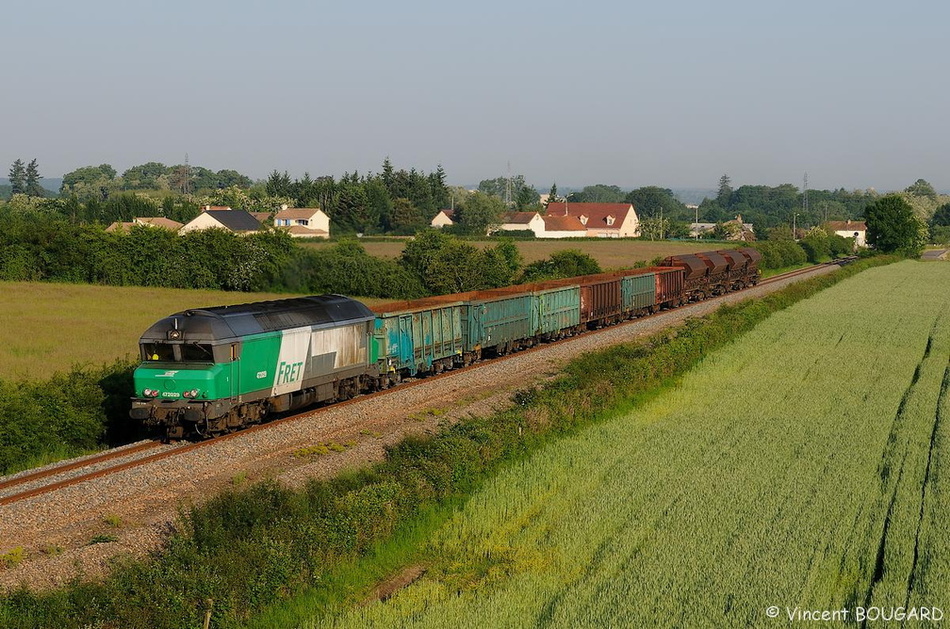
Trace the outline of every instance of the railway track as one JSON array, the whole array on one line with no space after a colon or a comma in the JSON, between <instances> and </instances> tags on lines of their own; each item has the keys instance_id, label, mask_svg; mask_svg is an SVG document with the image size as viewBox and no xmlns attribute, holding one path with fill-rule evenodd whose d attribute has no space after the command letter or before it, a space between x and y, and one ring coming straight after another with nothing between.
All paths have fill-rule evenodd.
<instances>
[{"instance_id":1,"label":"railway track","mask_svg":"<svg viewBox=\"0 0 950 629\"><path fill-rule=\"evenodd\" d=\"M126 470L184 454L191 451L211 446L281 424L319 413L324 409L317 407L293 415L282 417L236 432L205 441L167 444L156 441L145 441L31 472L0 479L0 507ZM481 365L477 363L423 378L408 380L399 385L398 390L403 390L474 369L478 369ZM766 285L809 273L824 266L840 265L852 261L848 259L806 267L761 280L758 285ZM337 409L388 394L389 389L363 395L325 407ZM542 350L552 343L544 343L515 353L519 355ZM619 326L632 324L646 317L642 317L619 324ZM497 357L493 362L502 361L513 355ZM556 342L569 342L570 337ZM706 301L713 301L720 297L715 297ZM596 334L596 330L588 333Z\"/></svg>"}]
</instances>

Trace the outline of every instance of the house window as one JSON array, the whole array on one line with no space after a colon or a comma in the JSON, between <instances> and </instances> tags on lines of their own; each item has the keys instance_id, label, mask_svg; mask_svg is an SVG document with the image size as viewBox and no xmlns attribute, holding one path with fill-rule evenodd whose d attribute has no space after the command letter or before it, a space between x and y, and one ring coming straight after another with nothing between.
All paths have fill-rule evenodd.
<instances>
[{"instance_id":1,"label":"house window","mask_svg":"<svg viewBox=\"0 0 950 629\"><path fill-rule=\"evenodd\" d=\"M606 222L607 226L611 226L613 225L615 221L615 217L611 216L607 216L606 218Z\"/></svg>"},{"instance_id":2,"label":"house window","mask_svg":"<svg viewBox=\"0 0 950 629\"><path fill-rule=\"evenodd\" d=\"M299 219L298 221L298 225L305 226L307 226L309 223L308 219Z\"/></svg>"},{"instance_id":3,"label":"house window","mask_svg":"<svg viewBox=\"0 0 950 629\"><path fill-rule=\"evenodd\" d=\"M588 217L583 215L579 218L581 224L586 226L588 219Z\"/></svg>"}]
</instances>

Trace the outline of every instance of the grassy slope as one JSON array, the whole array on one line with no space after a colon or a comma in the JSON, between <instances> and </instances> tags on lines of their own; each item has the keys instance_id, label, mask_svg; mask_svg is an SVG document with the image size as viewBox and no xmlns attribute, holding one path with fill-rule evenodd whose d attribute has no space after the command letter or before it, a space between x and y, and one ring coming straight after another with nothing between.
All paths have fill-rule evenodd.
<instances>
[{"instance_id":1,"label":"grassy slope","mask_svg":"<svg viewBox=\"0 0 950 629\"><path fill-rule=\"evenodd\" d=\"M5 322L0 327L0 378L47 379L54 371L64 371L74 364L108 364L116 359L138 356L137 342L142 332L159 318L185 309L291 297L285 294L247 293L136 287L119 287L67 284L12 282L0 282L0 321ZM385 300L362 300L369 304Z\"/></svg>"},{"instance_id":2,"label":"grassy slope","mask_svg":"<svg viewBox=\"0 0 950 629\"><path fill-rule=\"evenodd\" d=\"M768 622L763 613L768 605L830 609L869 603L950 605L948 545L940 524L950 515L946 489L947 423L935 422L938 406L946 415L950 329L950 295L932 289L950 283L950 266L909 263L869 271L767 320L740 342L712 355L673 390L642 409L555 443L489 482L429 544L430 569L428 575L387 602L357 609L331 622L314 622L315 626L465 626L528 626L552 623L557 626L753 626Z\"/></svg>"}]
</instances>

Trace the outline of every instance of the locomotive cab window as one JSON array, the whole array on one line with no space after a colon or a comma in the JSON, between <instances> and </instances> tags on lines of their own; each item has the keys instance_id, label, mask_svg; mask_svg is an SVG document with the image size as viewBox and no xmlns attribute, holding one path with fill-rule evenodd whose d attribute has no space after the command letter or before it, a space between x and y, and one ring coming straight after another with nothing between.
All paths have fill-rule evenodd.
<instances>
[{"instance_id":1,"label":"locomotive cab window","mask_svg":"<svg viewBox=\"0 0 950 629\"><path fill-rule=\"evenodd\" d=\"M186 343L181 346L181 351L182 361L187 362L214 362L214 357L211 345L192 343Z\"/></svg>"},{"instance_id":2,"label":"locomotive cab window","mask_svg":"<svg viewBox=\"0 0 950 629\"><path fill-rule=\"evenodd\" d=\"M174 349L172 345L161 343L146 343L142 345L143 356L144 360L153 361L175 361Z\"/></svg>"}]
</instances>

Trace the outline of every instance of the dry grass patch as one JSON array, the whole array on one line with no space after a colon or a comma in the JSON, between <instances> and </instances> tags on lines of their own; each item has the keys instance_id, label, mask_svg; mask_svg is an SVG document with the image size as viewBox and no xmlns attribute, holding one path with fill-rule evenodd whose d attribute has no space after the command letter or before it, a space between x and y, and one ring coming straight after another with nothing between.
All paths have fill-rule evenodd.
<instances>
[{"instance_id":1,"label":"dry grass patch","mask_svg":"<svg viewBox=\"0 0 950 629\"><path fill-rule=\"evenodd\" d=\"M117 359L138 357L137 343L142 332L157 320L172 313L187 309L294 297L287 294L253 293L138 287L117 287L90 285L18 282L0 282L0 320L6 324L0 327L0 379L46 380L53 372L67 370L73 365L110 363ZM386 300L360 299L369 305Z\"/></svg>"}]
</instances>

